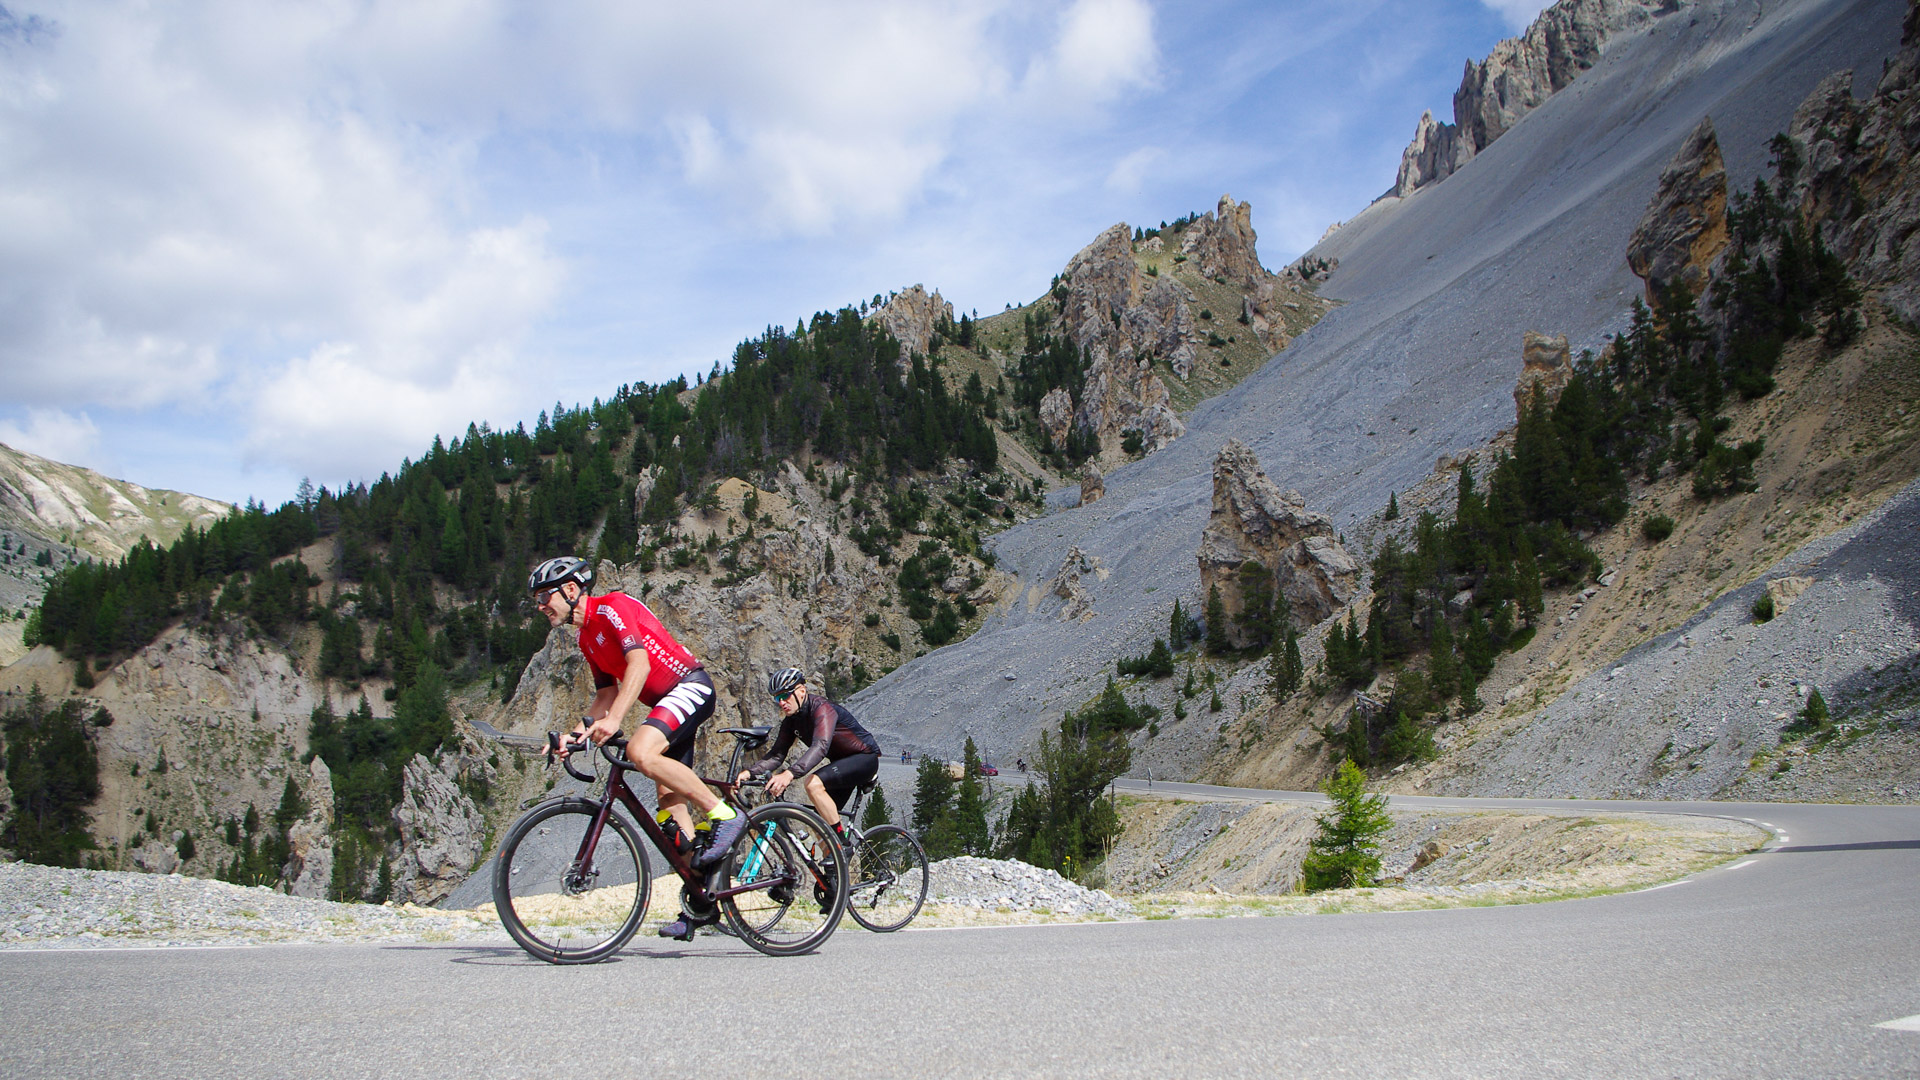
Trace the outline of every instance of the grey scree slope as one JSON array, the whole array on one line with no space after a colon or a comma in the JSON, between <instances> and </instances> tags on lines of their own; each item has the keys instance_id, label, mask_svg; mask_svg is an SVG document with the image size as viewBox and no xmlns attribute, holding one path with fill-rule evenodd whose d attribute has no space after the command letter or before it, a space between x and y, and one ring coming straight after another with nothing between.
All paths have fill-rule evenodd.
<instances>
[{"instance_id":1,"label":"grey scree slope","mask_svg":"<svg viewBox=\"0 0 1920 1080\"><path fill-rule=\"evenodd\" d=\"M1793 110L1818 81L1837 70L1856 70L1856 95L1868 94L1900 38L1901 0L1705 0L1614 42L1602 60L1446 180L1403 199L1383 198L1314 249L1342 262L1322 293L1344 303L1259 372L1194 412L1183 439L1106 477L1105 499L1028 522L995 538L1000 567L1020 577L1024 594L969 639L910 662L853 698L852 706L888 745L955 754L968 734L992 757L1010 757L1100 688L1116 654L1141 651L1165 631L1172 600L1197 596L1195 551L1211 505L1211 459L1229 436L1248 442L1270 477L1343 525L1372 513L1429 473L1438 455L1478 445L1509 424L1523 330L1567 334L1577 352L1623 329L1640 284L1624 263L1628 237L1656 188L1659 170L1704 114L1714 118L1732 185L1743 190L1765 166L1765 141L1788 126ZM1072 546L1101 560L1109 576L1082 578L1094 600L1091 620L1061 622L1061 600L1043 594Z\"/></svg>"}]
</instances>

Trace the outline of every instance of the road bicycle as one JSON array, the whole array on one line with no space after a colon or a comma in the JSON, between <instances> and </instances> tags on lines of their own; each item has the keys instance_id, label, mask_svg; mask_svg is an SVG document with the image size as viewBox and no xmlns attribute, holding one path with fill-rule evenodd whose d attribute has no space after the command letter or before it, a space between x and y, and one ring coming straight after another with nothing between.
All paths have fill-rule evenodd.
<instances>
[{"instance_id":1,"label":"road bicycle","mask_svg":"<svg viewBox=\"0 0 1920 1080\"><path fill-rule=\"evenodd\" d=\"M885 933L900 930L915 918L924 903L929 887L928 862L922 847L908 830L888 822L857 832L850 828L846 860L850 876L848 912L859 924L870 931ZM865 798L872 792L877 780L861 785L840 815L849 823L856 822Z\"/></svg>"},{"instance_id":2,"label":"road bicycle","mask_svg":"<svg viewBox=\"0 0 1920 1080\"><path fill-rule=\"evenodd\" d=\"M814 811L791 803L769 802L748 812L748 826L720 861L705 871L693 868L694 851L673 844L624 779L635 768L624 755L625 737L615 736L598 749L610 766L599 797L565 796L537 804L508 829L492 872L495 906L504 928L530 955L555 964L592 963L617 953L641 927L651 896L652 868L639 839L644 835L682 882L681 905L698 924L724 919L729 929L754 949L770 955L800 955L817 949L836 929L847 906L848 870L832 832ZM586 743L563 743L550 731L543 745L571 776L593 785L600 777L575 768L570 755L590 748ZM729 776L735 776L743 750L764 740L767 728L732 728L722 731L736 739ZM701 778L735 804L739 786L732 779ZM541 743L527 737L501 737L524 748Z\"/></svg>"}]
</instances>

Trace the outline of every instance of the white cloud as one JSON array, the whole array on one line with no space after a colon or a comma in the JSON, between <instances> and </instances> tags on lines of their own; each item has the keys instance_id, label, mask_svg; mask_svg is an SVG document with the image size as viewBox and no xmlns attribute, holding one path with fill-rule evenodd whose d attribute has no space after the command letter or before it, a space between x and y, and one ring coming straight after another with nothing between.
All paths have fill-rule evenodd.
<instances>
[{"instance_id":1,"label":"white cloud","mask_svg":"<svg viewBox=\"0 0 1920 1080\"><path fill-rule=\"evenodd\" d=\"M57 36L32 44L4 42L11 75L0 78L0 137L17 149L0 169L0 373L15 400L47 407L166 408L203 416L265 416L274 427L256 431L248 446L266 460L302 467L321 459L352 476L391 464L394 438L417 449L435 430L419 409L394 419L386 439L291 422L274 394L289 381L301 386L308 416L338 415L370 377L403 399L409 390L468 401L489 396L462 384L492 387L552 297L562 271L536 218L507 226L462 220L470 139L386 122L375 108L346 108L330 94L325 54L337 26L307 8L284 20L255 18L248 5L187 10L102 6L62 11ZM326 381L299 378L321 342L335 358ZM365 367L358 379L341 356Z\"/></svg>"},{"instance_id":2,"label":"white cloud","mask_svg":"<svg viewBox=\"0 0 1920 1080\"><path fill-rule=\"evenodd\" d=\"M1106 186L1115 192L1132 193L1141 190L1149 173L1167 157L1166 151L1156 145L1136 149L1128 153L1112 168L1106 179Z\"/></svg>"},{"instance_id":3,"label":"white cloud","mask_svg":"<svg viewBox=\"0 0 1920 1080\"><path fill-rule=\"evenodd\" d=\"M1153 34L1152 10L1141 0L1076 0L1061 18L1061 35L1057 50L1058 77L1067 85L1094 99L1104 98L1125 89L1152 84L1155 77L1158 60Z\"/></svg>"},{"instance_id":4,"label":"white cloud","mask_svg":"<svg viewBox=\"0 0 1920 1080\"><path fill-rule=\"evenodd\" d=\"M17 449L63 463L97 467L97 454L99 450L99 430L90 417L83 413L76 415L59 410L34 408L28 410L25 428L12 420L0 420L0 442Z\"/></svg>"},{"instance_id":5,"label":"white cloud","mask_svg":"<svg viewBox=\"0 0 1920 1080\"><path fill-rule=\"evenodd\" d=\"M750 0L728 5L572 0L524 6L503 0L324 0L287 7L228 0L158 6L137 0L31 0L0 33L0 381L10 405L83 419L88 408L169 414L205 433L230 427L236 458L334 479L373 474L470 419L523 412L544 328L557 312L575 252L554 240L546 207L617 206L643 231L648 211L676 216L653 235L595 253L717 273L693 252L658 259L645 240L744 249L782 238L880 235L935 199L959 199L985 175L956 166L957 147L1015 158L1039 133L1088 131L1091 118L1160 77L1153 14L1143 0L934 0L892 4ZM526 158L543 154L548 175L525 181ZM1147 158L1113 171L1137 183Z\"/></svg>"},{"instance_id":6,"label":"white cloud","mask_svg":"<svg viewBox=\"0 0 1920 1080\"><path fill-rule=\"evenodd\" d=\"M1550 6L1553 0L1481 0L1483 5L1500 16L1515 31L1524 30L1542 10Z\"/></svg>"}]
</instances>

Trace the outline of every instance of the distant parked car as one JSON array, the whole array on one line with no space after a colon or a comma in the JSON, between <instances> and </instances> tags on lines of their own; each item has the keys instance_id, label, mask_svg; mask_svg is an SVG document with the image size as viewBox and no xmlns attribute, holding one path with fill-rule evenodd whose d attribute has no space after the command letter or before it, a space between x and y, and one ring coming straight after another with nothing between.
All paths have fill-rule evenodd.
<instances>
[{"instance_id":1,"label":"distant parked car","mask_svg":"<svg viewBox=\"0 0 1920 1080\"><path fill-rule=\"evenodd\" d=\"M993 765L984 763L976 767L979 775L988 776L999 776L999 770Z\"/></svg>"}]
</instances>

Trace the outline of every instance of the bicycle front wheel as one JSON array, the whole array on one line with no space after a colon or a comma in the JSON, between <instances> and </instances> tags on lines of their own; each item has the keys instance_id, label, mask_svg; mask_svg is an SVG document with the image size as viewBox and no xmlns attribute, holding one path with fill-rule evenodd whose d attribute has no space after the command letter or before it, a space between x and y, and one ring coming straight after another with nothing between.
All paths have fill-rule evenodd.
<instances>
[{"instance_id":1,"label":"bicycle front wheel","mask_svg":"<svg viewBox=\"0 0 1920 1080\"><path fill-rule=\"evenodd\" d=\"M847 912L863 927L871 931L883 933L899 930L911 922L923 905L929 886L928 862L921 846L909 831L899 826L887 824L868 829L861 836L858 855L852 870Z\"/></svg>"},{"instance_id":2,"label":"bicycle front wheel","mask_svg":"<svg viewBox=\"0 0 1920 1080\"><path fill-rule=\"evenodd\" d=\"M773 802L749 813L748 826L722 861L718 892L721 910L732 930L753 948L770 955L800 955L817 949L837 928L847 902L848 874L838 841L817 814L792 804Z\"/></svg>"},{"instance_id":3,"label":"bicycle front wheel","mask_svg":"<svg viewBox=\"0 0 1920 1080\"><path fill-rule=\"evenodd\" d=\"M596 837L591 834L599 804L583 799L563 799L536 807L510 827L495 863L493 889L496 909L504 928L528 953L544 961L559 964L591 963L616 953L639 929L649 899L651 871L635 827L616 811Z\"/></svg>"}]
</instances>

